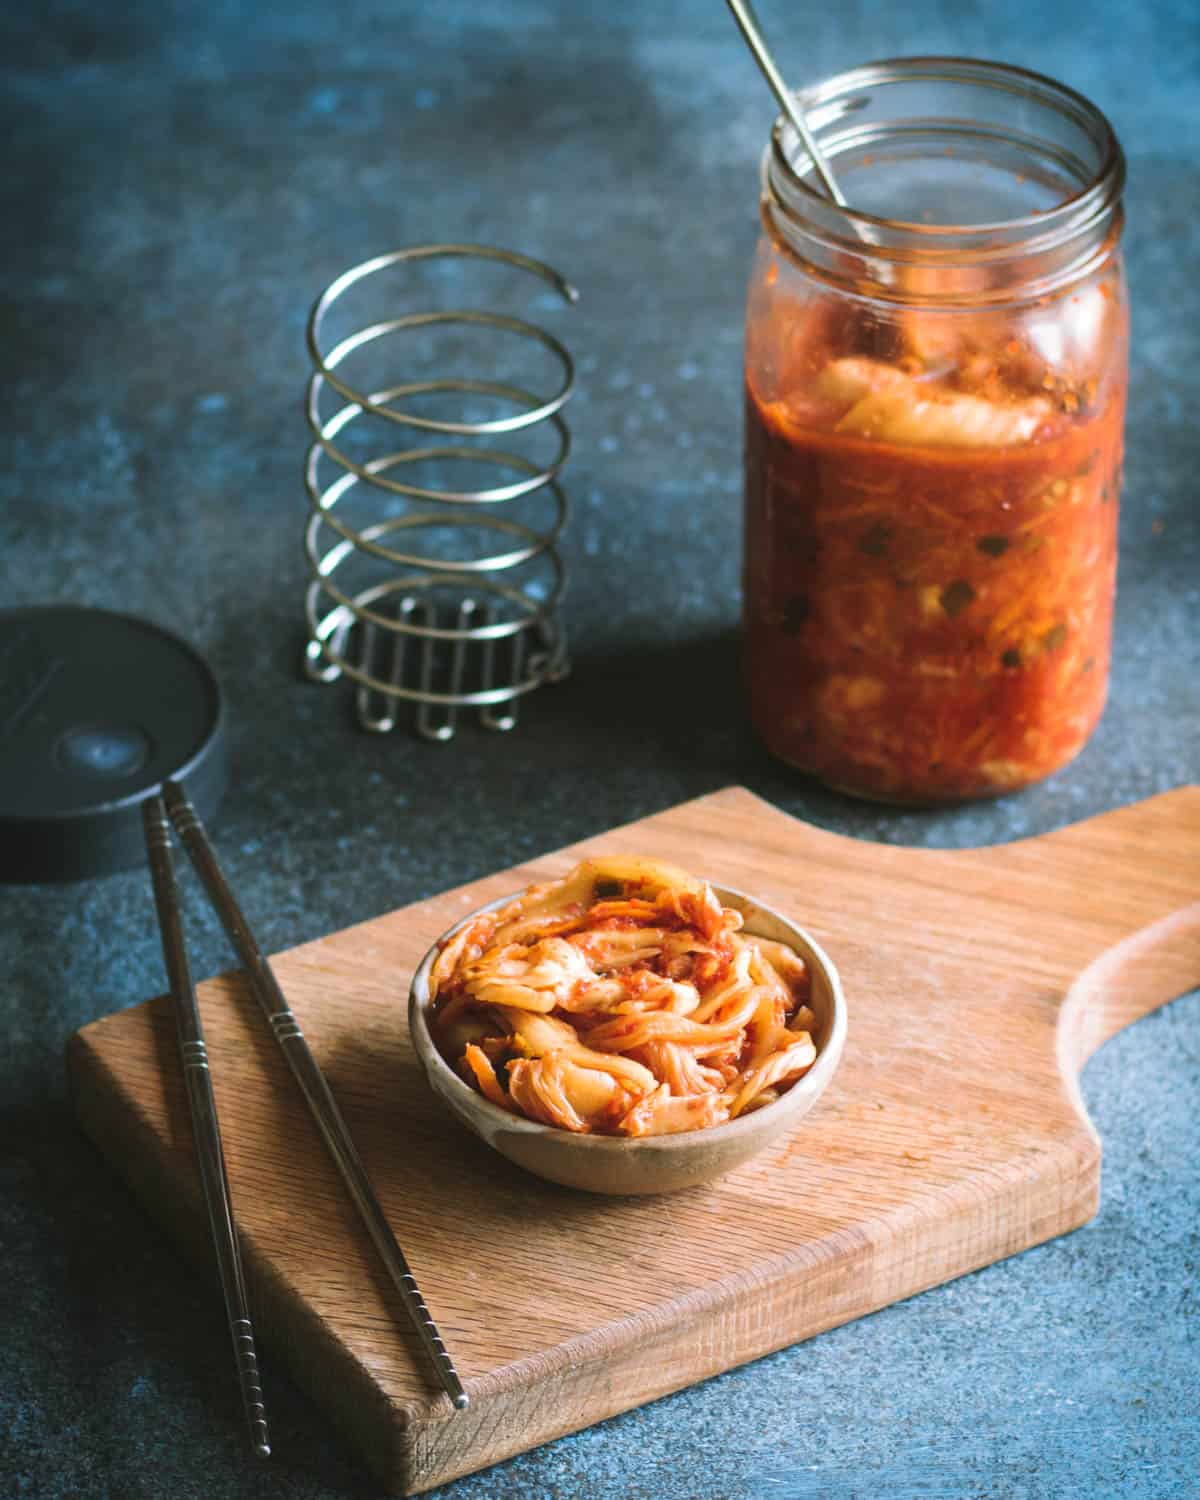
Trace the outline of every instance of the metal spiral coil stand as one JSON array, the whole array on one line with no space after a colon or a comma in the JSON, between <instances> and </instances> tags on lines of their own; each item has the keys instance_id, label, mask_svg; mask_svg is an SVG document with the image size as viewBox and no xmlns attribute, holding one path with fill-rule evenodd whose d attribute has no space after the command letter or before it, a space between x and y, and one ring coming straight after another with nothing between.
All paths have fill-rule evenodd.
<instances>
[{"instance_id":1,"label":"metal spiral coil stand","mask_svg":"<svg viewBox=\"0 0 1200 1500\"><path fill-rule=\"evenodd\" d=\"M543 279L569 305L578 300L576 290L550 267L523 255L486 246L439 244L410 247L369 260L343 273L318 297L308 321L307 343L314 370L307 388L306 418L313 437L304 468L311 510L304 542L313 580L307 589L305 671L315 681L354 680L357 722L377 734L395 728L400 701L415 703L415 728L426 738L442 742L454 737L461 708L477 708L483 726L502 731L515 726L519 700L544 682L561 679L568 671L565 636L558 615L566 574L556 546L567 515L567 499L557 480L571 445L561 410L573 391L574 365L564 345L533 323L490 311L460 308L411 312L364 325L322 350L326 320L341 297L370 278L420 262L466 258L498 262ZM349 383L342 368L353 358L382 357L412 371L415 338L461 337L528 341L548 354L557 371L557 386L547 397L516 383L441 373L366 392ZM448 483L444 472L480 464L501 471L505 482L481 488ZM540 428L554 450L541 458L512 450L512 435ZM384 437L393 446L397 427L413 435L418 445L372 454ZM424 414L420 407L452 399L459 405L453 416ZM331 391L345 404L323 413Z\"/></svg>"}]
</instances>

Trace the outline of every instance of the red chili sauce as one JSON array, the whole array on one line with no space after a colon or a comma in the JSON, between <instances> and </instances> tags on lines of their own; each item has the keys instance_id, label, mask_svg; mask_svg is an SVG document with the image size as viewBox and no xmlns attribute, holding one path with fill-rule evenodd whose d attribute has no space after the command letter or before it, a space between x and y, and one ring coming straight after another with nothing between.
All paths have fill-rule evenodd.
<instances>
[{"instance_id":1,"label":"red chili sauce","mask_svg":"<svg viewBox=\"0 0 1200 1500\"><path fill-rule=\"evenodd\" d=\"M1000 393L994 369L980 369L978 381L925 382L903 367L850 358L830 361L782 399L764 399L749 376L746 407L745 653L752 717L769 748L784 760L858 795L899 802L942 802L1008 791L1044 777L1078 754L1101 716L1106 696L1116 561L1124 379L1108 380L1099 403L1095 383L1058 389L1048 380ZM809 372L823 362L809 350Z\"/></svg>"}]
</instances>

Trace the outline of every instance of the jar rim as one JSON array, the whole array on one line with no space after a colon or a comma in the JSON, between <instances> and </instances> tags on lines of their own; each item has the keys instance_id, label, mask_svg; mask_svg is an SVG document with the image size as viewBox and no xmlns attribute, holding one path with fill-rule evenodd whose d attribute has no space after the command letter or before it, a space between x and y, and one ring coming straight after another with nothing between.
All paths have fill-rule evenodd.
<instances>
[{"instance_id":1,"label":"jar rim","mask_svg":"<svg viewBox=\"0 0 1200 1500\"><path fill-rule=\"evenodd\" d=\"M1082 93L1044 74L1012 64L954 56L924 55L879 60L835 74L796 93L815 136L856 107L852 96L862 90L907 81L978 85L993 88L1056 110L1083 131L1096 147L1099 163L1085 183L1051 207L1015 217L963 225L917 222L887 217L833 202L807 180L812 166L810 155L782 114L776 119L764 162L764 186L790 215L803 217L805 230L861 248L864 236L893 232L912 242L908 249L923 258L942 249L969 250L973 241L995 254L999 237L1028 248L1031 237L1044 244L1085 232L1119 203L1125 180L1125 159L1114 130L1104 113ZM894 254L894 249L876 244L875 253ZM811 222L802 210L811 209ZM791 150L784 144L790 134Z\"/></svg>"}]
</instances>

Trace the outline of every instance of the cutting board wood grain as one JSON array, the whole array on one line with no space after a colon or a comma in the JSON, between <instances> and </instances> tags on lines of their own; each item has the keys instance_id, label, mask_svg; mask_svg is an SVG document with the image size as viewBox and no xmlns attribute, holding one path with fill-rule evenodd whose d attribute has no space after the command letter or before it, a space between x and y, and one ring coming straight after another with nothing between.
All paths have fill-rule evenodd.
<instances>
[{"instance_id":1,"label":"cutting board wood grain","mask_svg":"<svg viewBox=\"0 0 1200 1500\"><path fill-rule=\"evenodd\" d=\"M734 786L277 956L272 964L338 1099L383 1206L466 1382L472 1406L458 1414L438 1389L250 995L237 973L209 980L199 988L234 1201L259 1329L391 1491L413 1494L870 1312L1083 1224L1098 1208L1100 1145L1079 1098L1078 1073L1089 1054L1122 1026L1200 983L1200 788L1184 788L1033 840L972 851L931 851L866 843L819 831ZM647 852L756 895L807 927L840 966L851 1020L843 1064L823 1099L787 1138L726 1178L664 1199L606 1199L544 1184L508 1164L454 1122L424 1087L404 1020L408 977L430 943L465 911L598 852ZM80 1122L153 1213L201 1265L210 1259L170 1013L161 999L99 1019L72 1038L67 1055Z\"/></svg>"}]
</instances>

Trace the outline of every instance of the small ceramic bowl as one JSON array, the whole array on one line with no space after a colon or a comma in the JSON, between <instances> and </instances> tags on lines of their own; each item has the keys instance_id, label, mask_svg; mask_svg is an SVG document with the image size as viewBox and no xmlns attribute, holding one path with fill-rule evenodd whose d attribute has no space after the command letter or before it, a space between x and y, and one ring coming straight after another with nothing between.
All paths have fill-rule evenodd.
<instances>
[{"instance_id":1,"label":"small ceramic bowl","mask_svg":"<svg viewBox=\"0 0 1200 1500\"><path fill-rule=\"evenodd\" d=\"M786 943L808 962L813 982L809 1004L817 1019L812 1033L818 1056L809 1071L774 1102L721 1125L683 1133L635 1138L577 1134L524 1118L495 1105L462 1080L436 1049L429 1028L429 975L441 944L476 916L506 904L512 897L501 898L464 917L429 950L413 976L409 1001L409 1024L416 1055L431 1087L467 1127L506 1158L535 1175L566 1186L604 1194L648 1194L670 1192L715 1178L733 1169L794 1126L812 1108L832 1078L843 1049L847 1026L845 1001L835 966L810 935L779 913L740 892L713 885L718 901L743 913L745 932Z\"/></svg>"}]
</instances>

